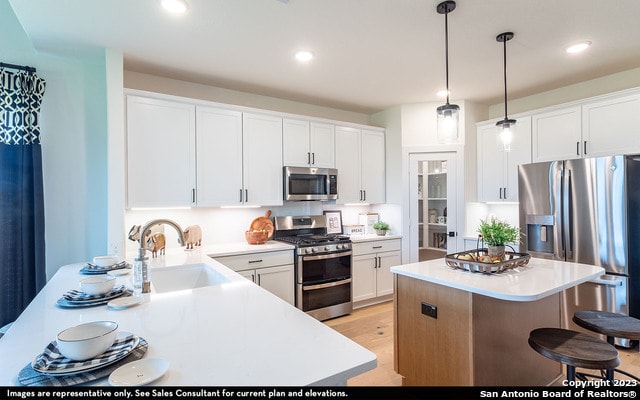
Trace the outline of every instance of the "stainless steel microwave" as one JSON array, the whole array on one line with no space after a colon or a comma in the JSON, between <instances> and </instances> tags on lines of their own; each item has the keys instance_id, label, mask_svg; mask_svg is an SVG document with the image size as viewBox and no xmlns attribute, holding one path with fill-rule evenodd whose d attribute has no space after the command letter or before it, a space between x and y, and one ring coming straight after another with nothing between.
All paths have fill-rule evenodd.
<instances>
[{"instance_id":1,"label":"stainless steel microwave","mask_svg":"<svg viewBox=\"0 0 640 400\"><path fill-rule=\"evenodd\" d=\"M327 168L303 167L284 167L284 200L317 200L324 201L337 199L337 169Z\"/></svg>"}]
</instances>

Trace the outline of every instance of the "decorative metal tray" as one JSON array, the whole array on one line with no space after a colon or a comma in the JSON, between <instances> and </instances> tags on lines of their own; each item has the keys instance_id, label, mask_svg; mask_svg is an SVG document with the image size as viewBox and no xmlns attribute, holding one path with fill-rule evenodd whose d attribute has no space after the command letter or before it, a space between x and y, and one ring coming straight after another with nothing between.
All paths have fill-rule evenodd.
<instances>
[{"instance_id":1,"label":"decorative metal tray","mask_svg":"<svg viewBox=\"0 0 640 400\"><path fill-rule=\"evenodd\" d=\"M488 256L487 248L477 249L449 254L445 256L445 261L448 266L456 269L460 269L472 272L477 272L490 274L495 273L499 273L509 269L520 267L528 264L531 257L528 253L520 253L512 251L506 251L502 260L496 260L492 261L488 260L479 261Z\"/></svg>"}]
</instances>

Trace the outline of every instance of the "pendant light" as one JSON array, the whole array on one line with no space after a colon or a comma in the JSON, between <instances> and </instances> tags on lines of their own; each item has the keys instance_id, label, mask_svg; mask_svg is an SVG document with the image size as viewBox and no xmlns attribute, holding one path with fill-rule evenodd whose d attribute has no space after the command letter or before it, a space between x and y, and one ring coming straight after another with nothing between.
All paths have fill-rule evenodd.
<instances>
[{"instance_id":1,"label":"pendant light","mask_svg":"<svg viewBox=\"0 0 640 400\"><path fill-rule=\"evenodd\" d=\"M449 104L449 99L448 46L448 14L457 8L455 1L444 1L437 5L437 13L445 15L445 58L446 80L446 104L437 108L437 130L438 140L445 143L453 141L458 138L458 125L460 106L453 104Z\"/></svg>"},{"instance_id":2,"label":"pendant light","mask_svg":"<svg viewBox=\"0 0 640 400\"><path fill-rule=\"evenodd\" d=\"M504 151L510 151L512 141L515 134L516 123L516 119L509 119L507 115L507 89L506 66L506 42L512 39L514 36L514 32L506 32L499 34L496 38L496 40L503 43L504 88L504 104L505 116L503 120L497 122L496 125L498 129L498 137Z\"/></svg>"}]
</instances>

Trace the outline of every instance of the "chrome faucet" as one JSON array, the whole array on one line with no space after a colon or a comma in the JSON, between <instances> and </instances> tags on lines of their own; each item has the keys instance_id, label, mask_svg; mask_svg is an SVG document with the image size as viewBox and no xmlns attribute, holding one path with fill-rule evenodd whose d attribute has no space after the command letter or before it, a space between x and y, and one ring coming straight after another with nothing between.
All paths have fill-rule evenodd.
<instances>
[{"instance_id":1,"label":"chrome faucet","mask_svg":"<svg viewBox=\"0 0 640 400\"><path fill-rule=\"evenodd\" d=\"M178 232L178 243L183 247L185 242L184 233L181 227L174 221L167 219L156 219L149 222L140 229L140 246L138 250L138 257L134 259L136 262L140 262L142 266L142 293L150 293L151 282L149 278L148 263L148 258L146 255L147 250L146 245L146 236L151 227L163 224L171 226Z\"/></svg>"}]
</instances>

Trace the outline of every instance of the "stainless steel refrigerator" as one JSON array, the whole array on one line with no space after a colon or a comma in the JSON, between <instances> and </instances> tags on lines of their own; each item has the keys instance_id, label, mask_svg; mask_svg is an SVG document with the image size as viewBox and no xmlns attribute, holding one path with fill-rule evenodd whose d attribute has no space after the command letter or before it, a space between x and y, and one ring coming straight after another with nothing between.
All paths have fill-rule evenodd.
<instances>
[{"instance_id":1,"label":"stainless steel refrigerator","mask_svg":"<svg viewBox=\"0 0 640 400\"><path fill-rule=\"evenodd\" d=\"M528 164L519 166L519 222L524 234L521 250L534 256L600 266L604 268L606 273L597 279L567 290L563 293L562 322L564 328L585 331L571 321L574 311L581 309L596 309L625 314L640 318L639 278L640 270L640 155L634 156L618 156L578 159ZM618 340L617 344L628 347L634 344L627 340Z\"/></svg>"}]
</instances>

